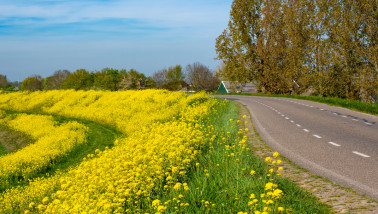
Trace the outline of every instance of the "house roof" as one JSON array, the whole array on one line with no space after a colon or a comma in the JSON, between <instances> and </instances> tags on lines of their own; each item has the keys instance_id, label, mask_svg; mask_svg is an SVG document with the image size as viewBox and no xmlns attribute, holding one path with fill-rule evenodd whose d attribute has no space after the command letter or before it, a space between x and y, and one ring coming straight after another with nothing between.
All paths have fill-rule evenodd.
<instances>
[{"instance_id":1,"label":"house roof","mask_svg":"<svg viewBox=\"0 0 378 214\"><path fill-rule=\"evenodd\" d=\"M223 86L227 92L227 93L238 92L250 93L257 92L256 85L257 85L255 82L245 83L244 84L237 81L222 81L219 88L218 87L218 92L221 87L223 84Z\"/></svg>"}]
</instances>

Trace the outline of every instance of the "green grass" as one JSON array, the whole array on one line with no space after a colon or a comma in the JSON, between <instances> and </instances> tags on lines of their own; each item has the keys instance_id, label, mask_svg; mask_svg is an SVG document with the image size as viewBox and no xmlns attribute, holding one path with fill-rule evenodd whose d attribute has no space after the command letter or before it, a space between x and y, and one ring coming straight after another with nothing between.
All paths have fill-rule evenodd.
<instances>
[{"instance_id":1,"label":"green grass","mask_svg":"<svg viewBox=\"0 0 378 214\"><path fill-rule=\"evenodd\" d=\"M2 146L2 142L0 140L0 156L7 154L9 152Z\"/></svg>"},{"instance_id":2,"label":"green grass","mask_svg":"<svg viewBox=\"0 0 378 214\"><path fill-rule=\"evenodd\" d=\"M169 202L167 213L236 213L241 211L251 213L253 213L251 207L247 203L253 199L248 198L253 192L259 201L256 208L258 210L263 210L264 205L260 198L260 194L264 193L265 184L270 181L270 178L274 178L274 183L284 192L284 196L276 201L271 207L276 209L280 206L284 208L291 213L333 213L328 206L319 202L317 198L309 193L300 188L294 183L288 180L275 175L268 176L270 167L264 161L253 155L251 151L252 148L248 144L244 150L237 146L231 150L226 150L226 145L231 147L241 141L243 137L238 133L239 127L237 122L239 115L237 106L232 102L228 102L225 106L216 108L216 110L205 123L205 127L214 125L214 130L210 132L208 138L214 135L218 136L213 141L208 140L197 160L198 167L195 162L189 170L187 179L181 181L182 183L186 182L191 189L187 191L181 190L159 191L151 200L158 199L164 202ZM250 174L251 170L257 171L255 175ZM231 123L228 119L233 119ZM190 206L185 206L186 202ZM172 207L177 207L177 209L172 209Z\"/></svg>"},{"instance_id":3,"label":"green grass","mask_svg":"<svg viewBox=\"0 0 378 214\"><path fill-rule=\"evenodd\" d=\"M228 94L220 94L223 95L238 95L255 96L276 97L282 97L298 99L313 101L327 104L346 108L357 111L371 114L376 115L378 115L378 103L368 103L360 101L354 100L350 100L338 98L328 97L311 96L293 95L274 95L270 94L252 93L230 93Z\"/></svg>"}]
</instances>

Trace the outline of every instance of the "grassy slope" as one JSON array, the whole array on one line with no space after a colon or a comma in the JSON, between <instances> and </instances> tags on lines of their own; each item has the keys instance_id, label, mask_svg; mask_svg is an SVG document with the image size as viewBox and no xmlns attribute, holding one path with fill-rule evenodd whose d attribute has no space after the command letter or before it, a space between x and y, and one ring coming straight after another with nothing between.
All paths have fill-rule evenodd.
<instances>
[{"instance_id":1,"label":"grassy slope","mask_svg":"<svg viewBox=\"0 0 378 214\"><path fill-rule=\"evenodd\" d=\"M257 96L278 97L283 97L290 98L306 100L318 102L332 105L346 108L357 111L371 114L378 115L378 103L373 104L354 100L350 100L338 98L325 97L313 96L290 95L274 95L270 94L252 93L232 93L223 95L236 95Z\"/></svg>"}]
</instances>

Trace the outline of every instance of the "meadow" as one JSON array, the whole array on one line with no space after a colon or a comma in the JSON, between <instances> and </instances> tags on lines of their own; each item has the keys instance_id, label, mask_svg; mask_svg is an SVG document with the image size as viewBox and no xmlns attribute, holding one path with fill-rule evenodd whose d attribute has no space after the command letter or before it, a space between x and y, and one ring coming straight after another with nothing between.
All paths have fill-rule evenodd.
<instances>
[{"instance_id":1,"label":"meadow","mask_svg":"<svg viewBox=\"0 0 378 214\"><path fill-rule=\"evenodd\" d=\"M22 132L33 141L24 147L0 156L0 213L243 213L331 213L330 208L288 180L281 177L285 170L281 165L280 155L276 152L262 160L252 155L250 143L246 135L251 131L244 127L248 122L245 116L240 116L235 103L215 98L211 98L204 93L188 95L183 92L170 92L163 90L126 91L120 92L63 90L59 91L0 93L0 124L11 132Z\"/></svg>"}]
</instances>

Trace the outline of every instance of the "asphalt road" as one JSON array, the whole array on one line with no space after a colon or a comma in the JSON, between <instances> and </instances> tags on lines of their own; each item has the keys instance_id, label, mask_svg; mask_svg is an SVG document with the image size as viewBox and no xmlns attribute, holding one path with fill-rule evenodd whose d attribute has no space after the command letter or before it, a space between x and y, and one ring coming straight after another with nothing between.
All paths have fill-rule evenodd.
<instances>
[{"instance_id":1,"label":"asphalt road","mask_svg":"<svg viewBox=\"0 0 378 214\"><path fill-rule=\"evenodd\" d=\"M242 96L232 96L222 95L218 97L239 102L248 108L251 114L254 125L262 139L273 149L302 167L307 169L316 174L343 186L348 187L375 200L378 200L378 117L376 116L358 112L347 109L314 102L285 98Z\"/></svg>"}]
</instances>

